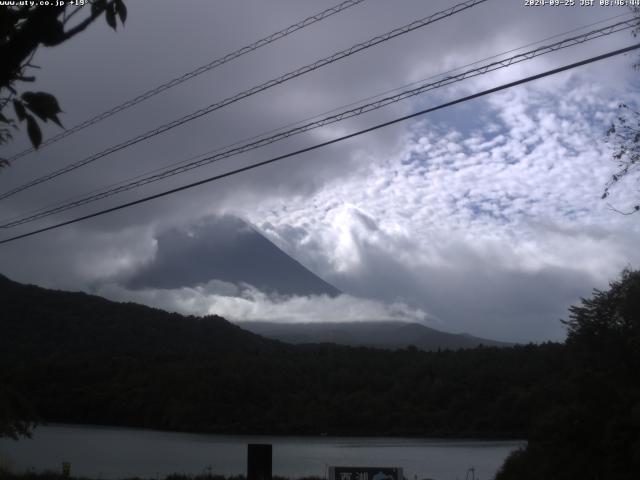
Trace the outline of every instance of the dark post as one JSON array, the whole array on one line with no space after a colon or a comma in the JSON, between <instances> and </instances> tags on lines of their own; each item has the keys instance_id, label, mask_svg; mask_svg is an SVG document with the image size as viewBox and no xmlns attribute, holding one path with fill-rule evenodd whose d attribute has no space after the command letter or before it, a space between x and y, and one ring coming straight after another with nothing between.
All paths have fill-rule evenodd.
<instances>
[{"instance_id":1,"label":"dark post","mask_svg":"<svg viewBox=\"0 0 640 480\"><path fill-rule=\"evenodd\" d=\"M272 480L272 444L248 444L247 457L247 480Z\"/></svg>"}]
</instances>

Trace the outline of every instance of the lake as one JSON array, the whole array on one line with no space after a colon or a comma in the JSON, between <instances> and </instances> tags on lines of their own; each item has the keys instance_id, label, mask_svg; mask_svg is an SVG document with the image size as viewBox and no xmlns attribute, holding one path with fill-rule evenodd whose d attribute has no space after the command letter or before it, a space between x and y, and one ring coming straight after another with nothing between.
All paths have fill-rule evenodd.
<instances>
[{"instance_id":1,"label":"lake","mask_svg":"<svg viewBox=\"0 0 640 480\"><path fill-rule=\"evenodd\" d=\"M246 474L246 444L251 443L271 443L273 447L273 474L288 477L316 476L324 477L328 466L379 466L402 467L408 480L431 478L437 480L464 479L469 467L475 467L476 479L488 480L493 477L508 454L516 448L525 445L525 441L494 441L355 437L307 437L222 435L180 433L110 427L60 425L38 426L32 439L16 441L0 438L0 462L8 463L16 471L49 469L60 471L62 461L71 462L71 475L108 479L128 477L161 478L171 473L201 474L209 472L227 475Z\"/></svg>"}]
</instances>

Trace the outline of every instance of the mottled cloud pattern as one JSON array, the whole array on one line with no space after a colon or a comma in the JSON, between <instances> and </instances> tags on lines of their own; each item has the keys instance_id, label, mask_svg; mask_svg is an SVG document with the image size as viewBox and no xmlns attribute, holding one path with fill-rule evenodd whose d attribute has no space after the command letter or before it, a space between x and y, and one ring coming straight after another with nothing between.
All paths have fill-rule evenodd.
<instances>
[{"instance_id":1,"label":"mottled cloud pattern","mask_svg":"<svg viewBox=\"0 0 640 480\"><path fill-rule=\"evenodd\" d=\"M640 260L635 248L640 228L609 209L600 199L603 179L612 173L615 164L605 161L609 152L602 140L616 104L613 94L576 76L568 76L552 94L543 87L508 92L474 104L466 113L480 119L463 132L450 122L423 121L412 125L406 144L394 155L380 157L368 149L366 166L346 179L340 178L305 202L273 202L250 217L270 238L292 254L305 259L338 288L363 294L374 291L380 299L407 298L463 331L512 339L535 338L561 338L563 333L557 319L566 315L566 307L595 286L601 286L621 269ZM613 202L625 203L635 192L620 190Z\"/></svg>"},{"instance_id":2,"label":"mottled cloud pattern","mask_svg":"<svg viewBox=\"0 0 640 480\"><path fill-rule=\"evenodd\" d=\"M616 166L603 139L621 101L637 105L638 73L631 68L636 55L619 57L488 96L211 184L0 247L0 272L16 280L56 288L89 291L117 300L135 301L188 314L220 314L236 320L321 321L400 320L422 322L439 329L508 341L563 340L565 331L558 320L594 287L602 288L625 267L640 267L640 224L637 216L619 216L599 196ZM87 167L0 202L0 218L7 219L64 200L319 114L371 96L489 57L562 34L573 35L601 26L594 23L629 12L626 8L524 8L521 2L494 0L296 79L117 153ZM219 2L181 2L157 0L152 22L145 2L130 2L126 27L115 33L102 23L84 32L81 41L39 51L34 62L42 67L31 89L54 92L62 104L65 125L74 125L152 87L337 3L290 0ZM173 89L14 164L0 174L1 191L6 190L320 58L453 5L449 0L371 0ZM11 231L15 234L136 199L359 130L417 110L631 44L630 32L623 32L451 86L200 169ZM227 237L216 218L227 213L248 221L251 235ZM639 193L633 178L611 192L610 205L624 210ZM28 146L22 136L9 146L8 156ZM59 132L46 124L45 137ZM279 260L283 250L295 260ZM263 244L260 233L277 246ZM304 266L320 278L302 273Z\"/></svg>"}]
</instances>

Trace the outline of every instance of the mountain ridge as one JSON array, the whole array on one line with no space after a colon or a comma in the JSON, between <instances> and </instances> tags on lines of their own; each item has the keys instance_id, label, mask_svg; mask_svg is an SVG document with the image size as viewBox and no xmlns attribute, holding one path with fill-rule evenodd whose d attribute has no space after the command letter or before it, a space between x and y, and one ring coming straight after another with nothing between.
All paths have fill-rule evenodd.
<instances>
[{"instance_id":1,"label":"mountain ridge","mask_svg":"<svg viewBox=\"0 0 640 480\"><path fill-rule=\"evenodd\" d=\"M154 258L126 281L126 286L133 289L156 288L168 289L194 286L215 280L236 284L242 283L249 284L264 292L285 295L321 295L338 296L341 291L321 278L285 252L246 222L238 217L230 215L210 216L187 230L174 229L163 232L156 237L157 249Z\"/></svg>"},{"instance_id":2,"label":"mountain ridge","mask_svg":"<svg viewBox=\"0 0 640 480\"><path fill-rule=\"evenodd\" d=\"M86 293L47 289L34 285L24 285L0 275L0 303L4 312L0 325L0 349L19 358L21 355L40 356L81 353L101 354L105 353L126 354L178 355L185 352L204 354L214 351L227 352L231 351L272 350L279 347L280 343L249 332L216 315L202 317L186 316L131 302L118 302Z\"/></svg>"},{"instance_id":3,"label":"mountain ridge","mask_svg":"<svg viewBox=\"0 0 640 480\"><path fill-rule=\"evenodd\" d=\"M0 383L21 394L43 421L52 422L125 426L211 433L283 434L390 435L506 437L522 434L528 426L521 413L531 402L526 398L505 416L503 407L536 385L536 381L557 370L563 359L556 346L466 349L425 352L409 348L393 351L376 348L339 346L334 344L290 345L248 332L218 316L196 317L170 313L137 304L115 302L84 293L49 290L0 278L0 301L4 309L0 321Z\"/></svg>"},{"instance_id":4,"label":"mountain ridge","mask_svg":"<svg viewBox=\"0 0 640 480\"><path fill-rule=\"evenodd\" d=\"M357 347L362 346L395 350L412 346L425 351L434 351L440 349L450 349L454 350L481 346L508 347L514 344L477 337L464 333L456 334L442 331L414 322L390 321L381 321L294 323L254 321L233 322L247 330L265 337L293 344L328 343Z\"/></svg>"},{"instance_id":5,"label":"mountain ridge","mask_svg":"<svg viewBox=\"0 0 640 480\"><path fill-rule=\"evenodd\" d=\"M165 353L177 353L181 350L204 353L217 349L221 351L232 349L272 349L282 342L293 345L333 343L337 345L395 350L412 346L424 351L469 349L480 346L507 347L514 344L476 337L464 333L456 334L440 331L417 323L394 321L287 323L259 321L229 321L217 315L200 317L175 313L136 303L112 301L103 297L82 292L71 292L18 283L0 274L0 302L14 322L0 322L0 347L10 352L28 344L40 342L38 350L50 353L57 349L69 352L84 351L103 352L106 348L118 351L141 349ZM146 339L139 345L133 339Z\"/></svg>"}]
</instances>

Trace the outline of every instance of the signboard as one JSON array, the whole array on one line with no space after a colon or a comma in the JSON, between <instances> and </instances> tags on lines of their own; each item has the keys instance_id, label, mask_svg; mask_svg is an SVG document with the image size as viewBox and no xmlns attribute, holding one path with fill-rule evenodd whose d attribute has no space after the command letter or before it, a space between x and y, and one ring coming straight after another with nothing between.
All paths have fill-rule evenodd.
<instances>
[{"instance_id":1,"label":"signboard","mask_svg":"<svg viewBox=\"0 0 640 480\"><path fill-rule=\"evenodd\" d=\"M272 444L247 444L247 480L272 480Z\"/></svg>"},{"instance_id":2,"label":"signboard","mask_svg":"<svg viewBox=\"0 0 640 480\"><path fill-rule=\"evenodd\" d=\"M353 467L333 466L329 468L329 475L328 480L404 480L402 468L396 467Z\"/></svg>"}]
</instances>

